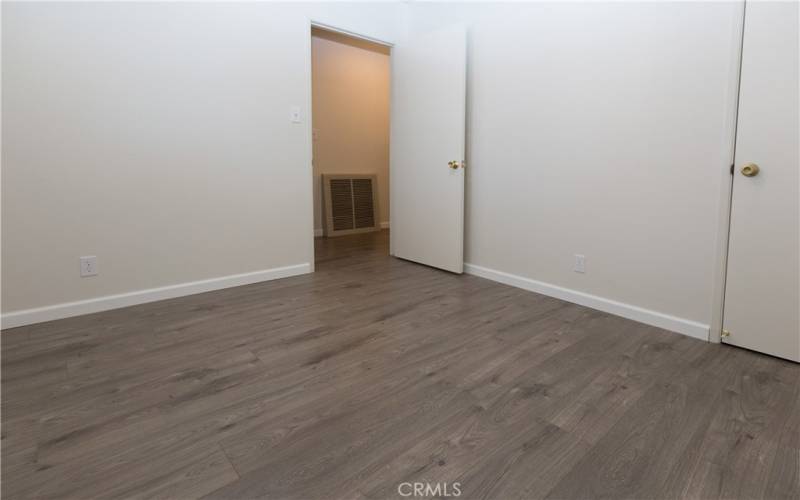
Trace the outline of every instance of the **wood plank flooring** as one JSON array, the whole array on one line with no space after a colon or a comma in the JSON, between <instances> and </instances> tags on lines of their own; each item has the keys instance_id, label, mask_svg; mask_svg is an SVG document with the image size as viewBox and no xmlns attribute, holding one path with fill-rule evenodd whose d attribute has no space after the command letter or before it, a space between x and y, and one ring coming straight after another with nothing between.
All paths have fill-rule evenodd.
<instances>
[{"instance_id":1,"label":"wood plank flooring","mask_svg":"<svg viewBox=\"0 0 800 500\"><path fill-rule=\"evenodd\" d=\"M459 486L460 498L639 498L800 498L800 365L727 346L714 345L575 305L470 276L458 276L388 257L388 236L385 232L318 241L317 273L9 330L2 332L2 498L46 498L399 499L398 485L418 482Z\"/></svg>"}]
</instances>

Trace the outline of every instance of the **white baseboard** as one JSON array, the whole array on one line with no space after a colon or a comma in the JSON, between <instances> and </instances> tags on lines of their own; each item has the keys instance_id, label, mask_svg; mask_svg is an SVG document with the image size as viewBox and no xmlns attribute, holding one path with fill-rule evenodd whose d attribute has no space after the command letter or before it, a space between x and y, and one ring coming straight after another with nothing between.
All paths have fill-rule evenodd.
<instances>
[{"instance_id":1,"label":"white baseboard","mask_svg":"<svg viewBox=\"0 0 800 500\"><path fill-rule=\"evenodd\" d=\"M466 273L559 299L616 315L706 341L709 341L709 325L628 304L570 289L467 263L464 267Z\"/></svg>"},{"instance_id":2,"label":"white baseboard","mask_svg":"<svg viewBox=\"0 0 800 500\"><path fill-rule=\"evenodd\" d=\"M0 324L3 329L98 312L167 299L283 278L311 272L311 265L307 263L294 265L179 284L149 289L42 307L5 313L0 318Z\"/></svg>"}]
</instances>

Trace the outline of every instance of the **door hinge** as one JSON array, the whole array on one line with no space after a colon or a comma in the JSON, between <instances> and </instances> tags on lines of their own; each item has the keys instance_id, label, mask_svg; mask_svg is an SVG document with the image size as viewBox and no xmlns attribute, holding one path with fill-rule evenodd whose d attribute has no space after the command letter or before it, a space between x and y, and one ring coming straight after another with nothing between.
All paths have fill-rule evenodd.
<instances>
[{"instance_id":1,"label":"door hinge","mask_svg":"<svg viewBox=\"0 0 800 500\"><path fill-rule=\"evenodd\" d=\"M730 175L734 175L734 164L731 164L730 169Z\"/></svg>"}]
</instances>

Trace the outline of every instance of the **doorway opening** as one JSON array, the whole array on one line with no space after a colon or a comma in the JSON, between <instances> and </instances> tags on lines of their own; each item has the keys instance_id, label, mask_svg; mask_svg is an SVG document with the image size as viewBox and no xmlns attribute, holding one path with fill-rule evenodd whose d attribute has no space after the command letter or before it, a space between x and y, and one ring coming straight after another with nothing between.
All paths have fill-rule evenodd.
<instances>
[{"instance_id":1,"label":"doorway opening","mask_svg":"<svg viewBox=\"0 0 800 500\"><path fill-rule=\"evenodd\" d=\"M343 255L388 255L390 222L389 199L390 46L318 26L311 25L312 151L315 255L315 266Z\"/></svg>"}]
</instances>

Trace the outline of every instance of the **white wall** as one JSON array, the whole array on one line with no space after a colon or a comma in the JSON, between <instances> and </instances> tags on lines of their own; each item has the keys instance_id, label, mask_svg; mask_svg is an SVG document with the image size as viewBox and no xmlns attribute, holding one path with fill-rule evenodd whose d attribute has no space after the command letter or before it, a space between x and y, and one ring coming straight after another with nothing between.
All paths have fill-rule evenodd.
<instances>
[{"instance_id":1,"label":"white wall","mask_svg":"<svg viewBox=\"0 0 800 500\"><path fill-rule=\"evenodd\" d=\"M187 4L183 3L3 4L2 312L11 312L175 284L289 266L300 272L313 262L310 123L290 124L289 105L309 106L310 43L308 18L385 40L400 40L409 26L422 31L451 22L464 22L470 29L468 92L468 152L465 260L476 266L636 308L675 318L677 327L695 333L709 323L720 199L730 156L730 123L739 3L697 3L413 4ZM101 276L79 279L78 256L98 254ZM587 274L572 272L574 253L586 254Z\"/></svg>"},{"instance_id":2,"label":"white wall","mask_svg":"<svg viewBox=\"0 0 800 500\"><path fill-rule=\"evenodd\" d=\"M390 71L389 47L359 40L329 31L314 30L312 41L312 98L314 138L314 226L316 234L321 234L323 226L320 174L376 174L378 187L379 221L385 226L389 220L389 117Z\"/></svg>"},{"instance_id":3,"label":"white wall","mask_svg":"<svg viewBox=\"0 0 800 500\"><path fill-rule=\"evenodd\" d=\"M309 106L311 93L309 19L390 41L395 37L399 4L153 3L2 3L3 150L2 155L2 305L5 326L93 309L85 307L14 315L10 313L244 273L255 279L272 276L268 271L290 265L289 272L306 272L313 263ZM79 278L80 255L98 255L100 276ZM303 124L289 122L289 106L297 104L303 110Z\"/></svg>"},{"instance_id":4,"label":"white wall","mask_svg":"<svg viewBox=\"0 0 800 500\"><path fill-rule=\"evenodd\" d=\"M468 151L465 259L473 272L491 270L513 275L508 281L651 321L704 338L710 319L721 189L730 161L730 114L733 98L740 3L618 3L508 4L504 5L412 4L412 28L422 31L458 21L469 28L468 123ZM586 255L586 274L573 273L574 254ZM485 272L500 280L510 277Z\"/></svg>"}]
</instances>

